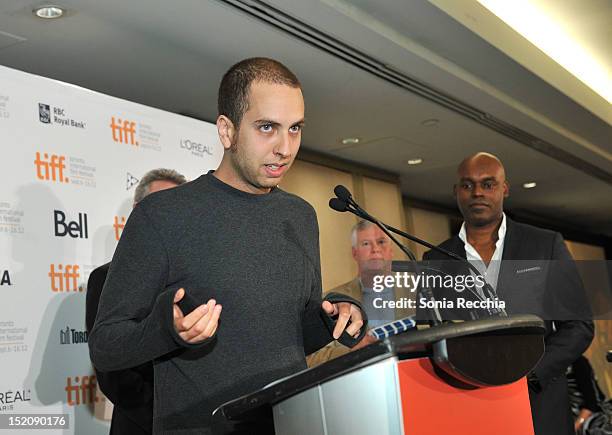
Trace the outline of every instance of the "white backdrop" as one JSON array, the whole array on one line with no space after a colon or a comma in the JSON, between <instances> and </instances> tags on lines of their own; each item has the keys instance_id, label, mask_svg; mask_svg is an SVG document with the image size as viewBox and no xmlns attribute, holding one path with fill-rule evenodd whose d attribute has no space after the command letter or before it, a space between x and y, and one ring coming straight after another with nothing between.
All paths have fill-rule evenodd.
<instances>
[{"instance_id":1,"label":"white backdrop","mask_svg":"<svg viewBox=\"0 0 612 435\"><path fill-rule=\"evenodd\" d=\"M111 259L121 228L131 209L135 184L146 171L160 167L176 169L190 180L217 166L223 154L214 125L104 95L71 85L0 67L0 156L2 162L0 200L0 414L65 413L70 414L70 431L44 431L50 433L100 434L108 432L109 422L104 420L105 398L96 390L85 337L85 310L86 284L90 271Z\"/></svg>"}]
</instances>

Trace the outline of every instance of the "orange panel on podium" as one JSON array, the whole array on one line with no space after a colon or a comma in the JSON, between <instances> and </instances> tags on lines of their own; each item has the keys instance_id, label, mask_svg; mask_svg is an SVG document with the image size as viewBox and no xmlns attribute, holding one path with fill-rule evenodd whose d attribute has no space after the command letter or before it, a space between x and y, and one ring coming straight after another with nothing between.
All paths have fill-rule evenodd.
<instances>
[{"instance_id":1,"label":"orange panel on podium","mask_svg":"<svg viewBox=\"0 0 612 435\"><path fill-rule=\"evenodd\" d=\"M404 429L404 435L438 435L442 434L465 435L534 435L527 387L525 378L508 385L466 390L453 387L443 381L434 372L429 358L416 359L400 361L397 366L399 379Z\"/></svg>"}]
</instances>

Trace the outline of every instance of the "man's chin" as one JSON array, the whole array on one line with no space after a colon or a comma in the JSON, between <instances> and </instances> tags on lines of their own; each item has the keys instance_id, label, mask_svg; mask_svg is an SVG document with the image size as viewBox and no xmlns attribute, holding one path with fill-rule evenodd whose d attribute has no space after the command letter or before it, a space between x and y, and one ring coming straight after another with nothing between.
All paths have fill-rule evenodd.
<instances>
[{"instance_id":1,"label":"man's chin","mask_svg":"<svg viewBox=\"0 0 612 435\"><path fill-rule=\"evenodd\" d=\"M387 273L390 269L390 262L383 260L369 260L365 266L364 271L370 274L383 274Z\"/></svg>"},{"instance_id":2,"label":"man's chin","mask_svg":"<svg viewBox=\"0 0 612 435\"><path fill-rule=\"evenodd\" d=\"M282 179L282 177L278 177L280 178L267 178L258 180L259 182L260 187L268 189L271 189L277 187L280 183Z\"/></svg>"},{"instance_id":3,"label":"man's chin","mask_svg":"<svg viewBox=\"0 0 612 435\"><path fill-rule=\"evenodd\" d=\"M495 215L487 214L475 213L471 213L468 220L466 219L471 226L478 227L483 227L497 222L497 218Z\"/></svg>"}]
</instances>

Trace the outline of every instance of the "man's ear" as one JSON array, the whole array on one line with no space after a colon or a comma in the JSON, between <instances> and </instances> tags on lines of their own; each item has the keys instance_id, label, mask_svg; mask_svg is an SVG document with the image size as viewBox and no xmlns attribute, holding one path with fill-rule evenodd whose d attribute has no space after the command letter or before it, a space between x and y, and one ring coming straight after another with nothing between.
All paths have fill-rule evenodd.
<instances>
[{"instance_id":1,"label":"man's ear","mask_svg":"<svg viewBox=\"0 0 612 435\"><path fill-rule=\"evenodd\" d=\"M354 247L352 247L351 250L353 259L356 260L357 260L357 249Z\"/></svg>"},{"instance_id":2,"label":"man's ear","mask_svg":"<svg viewBox=\"0 0 612 435\"><path fill-rule=\"evenodd\" d=\"M457 184L454 184L453 187L453 195L456 199L457 195Z\"/></svg>"},{"instance_id":3,"label":"man's ear","mask_svg":"<svg viewBox=\"0 0 612 435\"><path fill-rule=\"evenodd\" d=\"M224 115L220 115L217 119L216 124L220 140L225 150L229 150L232 146L234 137L236 130L232 121L228 117Z\"/></svg>"},{"instance_id":4,"label":"man's ear","mask_svg":"<svg viewBox=\"0 0 612 435\"><path fill-rule=\"evenodd\" d=\"M504 189L503 193L504 197L505 198L509 197L510 189L510 187L506 180L505 182L504 180Z\"/></svg>"}]
</instances>

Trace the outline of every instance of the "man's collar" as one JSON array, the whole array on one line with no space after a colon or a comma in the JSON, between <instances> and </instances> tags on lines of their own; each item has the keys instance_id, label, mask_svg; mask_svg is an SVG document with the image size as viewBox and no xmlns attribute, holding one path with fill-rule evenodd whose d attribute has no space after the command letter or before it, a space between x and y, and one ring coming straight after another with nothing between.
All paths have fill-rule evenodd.
<instances>
[{"instance_id":1,"label":"man's collar","mask_svg":"<svg viewBox=\"0 0 612 435\"><path fill-rule=\"evenodd\" d=\"M498 230L498 241L500 240L504 240L506 234L507 228L507 222L505 213L502 213L502 221L500 226ZM465 222L463 222L459 233L458 236L463 242L464 244L469 242L467 240L467 235L465 226Z\"/></svg>"}]
</instances>

